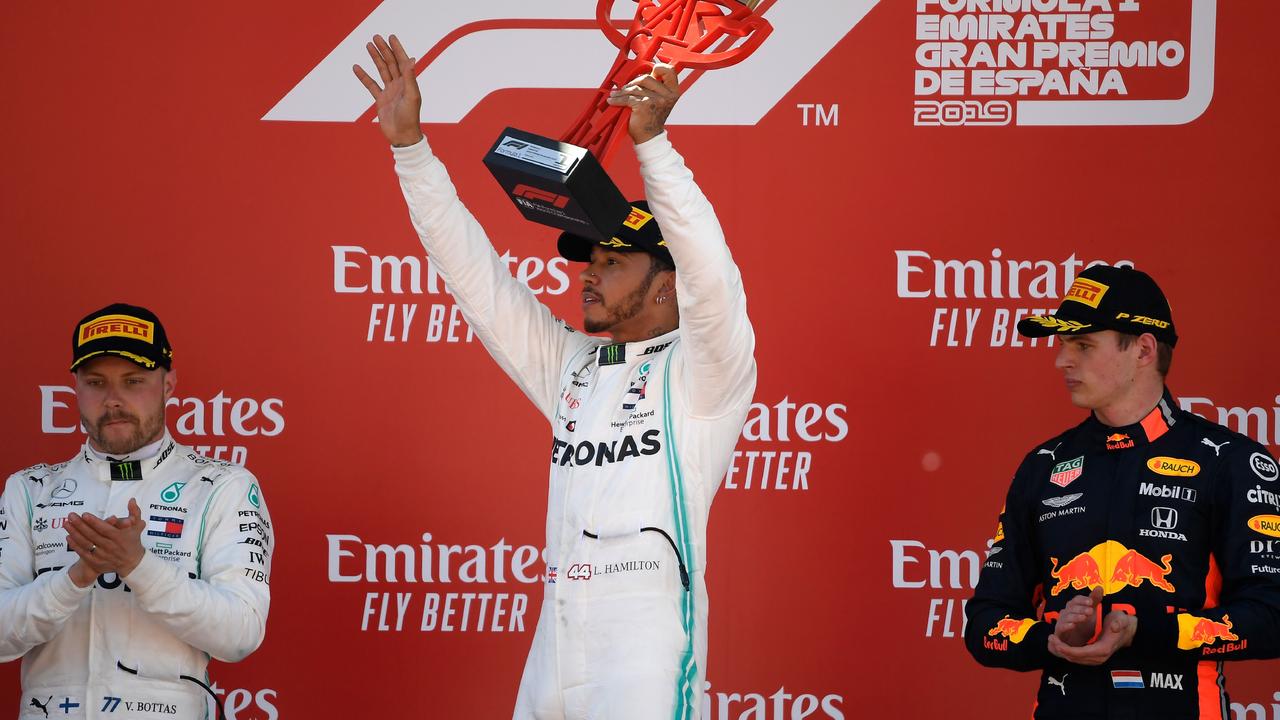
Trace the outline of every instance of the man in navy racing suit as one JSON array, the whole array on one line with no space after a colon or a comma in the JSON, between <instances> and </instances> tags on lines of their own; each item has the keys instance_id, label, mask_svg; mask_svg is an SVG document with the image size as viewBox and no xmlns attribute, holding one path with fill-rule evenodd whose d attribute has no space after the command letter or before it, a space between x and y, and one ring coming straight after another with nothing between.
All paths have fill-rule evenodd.
<instances>
[{"instance_id":1,"label":"man in navy racing suit","mask_svg":"<svg viewBox=\"0 0 1280 720\"><path fill-rule=\"evenodd\" d=\"M980 664L1041 673L1035 718L1184 720L1194 718L1230 719L1222 661L1280 656L1280 483L1274 458L1256 441L1180 409L1164 383L1177 337L1167 300L1153 280L1138 270L1100 265L1086 269L1070 288L1055 315L1026 318L1017 327L1027 337L1055 336L1060 343L1056 362L1075 405L1093 411L1083 423L1033 449L1016 472L974 597L967 605L966 645Z\"/></svg>"}]
</instances>

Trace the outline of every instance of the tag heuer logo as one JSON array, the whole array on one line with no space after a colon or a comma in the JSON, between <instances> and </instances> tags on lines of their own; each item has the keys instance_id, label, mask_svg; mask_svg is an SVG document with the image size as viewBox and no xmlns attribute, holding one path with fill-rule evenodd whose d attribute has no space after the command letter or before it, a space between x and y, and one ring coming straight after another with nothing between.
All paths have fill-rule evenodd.
<instances>
[{"instance_id":1,"label":"tag heuer logo","mask_svg":"<svg viewBox=\"0 0 1280 720\"><path fill-rule=\"evenodd\" d=\"M1074 459L1056 464L1051 471L1050 482L1061 487L1065 487L1082 475L1083 461L1083 455Z\"/></svg>"}]
</instances>

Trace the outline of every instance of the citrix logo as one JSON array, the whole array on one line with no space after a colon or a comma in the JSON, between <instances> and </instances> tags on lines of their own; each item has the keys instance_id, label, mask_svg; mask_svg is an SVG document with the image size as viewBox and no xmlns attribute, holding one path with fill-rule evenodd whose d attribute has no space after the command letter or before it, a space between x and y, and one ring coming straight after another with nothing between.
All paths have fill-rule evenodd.
<instances>
[{"instance_id":1,"label":"citrix logo","mask_svg":"<svg viewBox=\"0 0 1280 720\"><path fill-rule=\"evenodd\" d=\"M384 0L261 119L268 121L352 122L372 114L368 91L350 74L353 63L372 71L364 45L372 35L395 32L410 55L418 58L418 75L424 98L421 120L427 123L457 123L492 92L508 88L596 88L616 56L616 48L607 41L589 14L593 3L576 0L546 0L532 5L525 0L479 0L463 3L440 3L417 0ZM693 83L670 119L672 125L755 125L859 23L880 0L825 0L821 2L780 2L765 0L758 8L774 27L774 32L751 57L737 65L682 80ZM632 2L615 3L611 16L616 21L627 21L635 14ZM740 88L750 86L753 92L744 95Z\"/></svg>"}]
</instances>

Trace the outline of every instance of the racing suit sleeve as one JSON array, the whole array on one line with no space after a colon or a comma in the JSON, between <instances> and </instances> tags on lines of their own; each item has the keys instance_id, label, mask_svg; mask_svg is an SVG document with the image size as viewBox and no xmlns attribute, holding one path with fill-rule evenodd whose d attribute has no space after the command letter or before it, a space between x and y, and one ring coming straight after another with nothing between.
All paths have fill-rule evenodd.
<instances>
[{"instance_id":1,"label":"racing suit sleeve","mask_svg":"<svg viewBox=\"0 0 1280 720\"><path fill-rule=\"evenodd\" d=\"M91 591L91 587L79 588L72 581L66 568L36 576L31 528L31 502L22 475L14 475L9 478L0 499L0 662L6 662L19 658L32 648L53 639Z\"/></svg>"},{"instance_id":2,"label":"racing suit sleeve","mask_svg":"<svg viewBox=\"0 0 1280 720\"><path fill-rule=\"evenodd\" d=\"M1214 483L1214 516L1211 527L1213 564L1206 585L1206 607L1199 611L1168 614L1140 615L1133 645L1139 651L1169 653L1176 649L1211 661L1280 658L1280 538L1280 503L1274 502L1280 491L1280 483L1266 481L1277 476L1276 460L1260 444L1239 442L1220 467Z\"/></svg>"},{"instance_id":3,"label":"racing suit sleeve","mask_svg":"<svg viewBox=\"0 0 1280 720\"><path fill-rule=\"evenodd\" d=\"M591 342L554 317L527 287L514 278L489 241L482 227L460 200L442 162L434 156L425 137L417 145L393 149L396 170L415 230L426 252L460 306L464 316L493 358L550 421L560 395L560 376L567 354Z\"/></svg>"},{"instance_id":4,"label":"racing suit sleeve","mask_svg":"<svg viewBox=\"0 0 1280 720\"><path fill-rule=\"evenodd\" d=\"M747 312L741 275L726 244L723 231L713 209L665 132L635 147L645 187L645 194L676 266L676 283L682 343L686 343L684 388L689 410L694 417L717 418L750 402L756 386L755 337Z\"/></svg>"},{"instance_id":5,"label":"racing suit sleeve","mask_svg":"<svg viewBox=\"0 0 1280 720\"><path fill-rule=\"evenodd\" d=\"M1035 554L1031 534L1032 508L1026 494L1025 469L1029 463L1024 460L1012 483L999 519L990 554L981 571L974 596L966 605L965 644L970 653L981 665L1024 671L1043 669L1050 657L1047 647L1048 636L1053 632L1051 625L1039 618L1043 588L1037 580Z\"/></svg>"},{"instance_id":6,"label":"racing suit sleeve","mask_svg":"<svg viewBox=\"0 0 1280 720\"><path fill-rule=\"evenodd\" d=\"M199 528L198 577L192 579L177 566L148 552L142 561L125 579L134 594L138 607L152 616L181 640L225 663L242 660L259 647L264 637L270 601L269 584L273 538L269 514L256 481L250 472L239 468L222 478L209 501Z\"/></svg>"}]
</instances>

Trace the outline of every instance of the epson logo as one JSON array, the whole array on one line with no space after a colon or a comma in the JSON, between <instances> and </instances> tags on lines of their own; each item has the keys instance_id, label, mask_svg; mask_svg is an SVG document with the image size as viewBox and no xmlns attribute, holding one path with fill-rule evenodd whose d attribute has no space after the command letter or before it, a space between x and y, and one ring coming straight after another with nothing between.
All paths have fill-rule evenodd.
<instances>
[{"instance_id":1,"label":"epson logo","mask_svg":"<svg viewBox=\"0 0 1280 720\"><path fill-rule=\"evenodd\" d=\"M1165 499L1173 499L1182 500L1195 503L1198 492L1195 489L1176 486L1163 485L1147 482L1142 482L1139 489L1139 494L1142 495Z\"/></svg>"}]
</instances>

